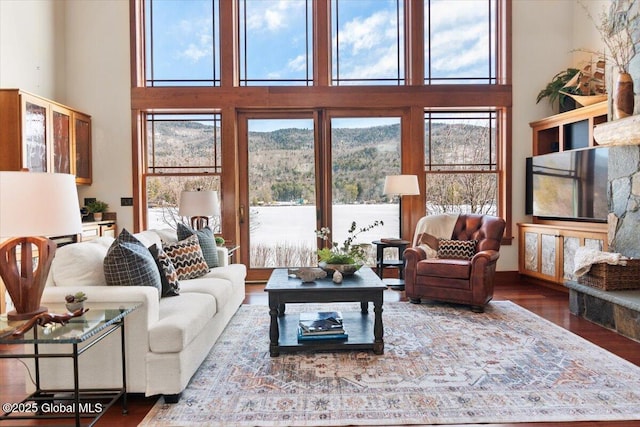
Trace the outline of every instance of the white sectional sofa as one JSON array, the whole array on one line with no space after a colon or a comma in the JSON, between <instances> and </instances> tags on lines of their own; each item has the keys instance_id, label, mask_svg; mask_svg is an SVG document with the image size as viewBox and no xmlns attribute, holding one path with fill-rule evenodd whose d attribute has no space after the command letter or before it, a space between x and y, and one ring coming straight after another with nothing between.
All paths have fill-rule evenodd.
<instances>
[{"instance_id":1,"label":"white sectional sofa","mask_svg":"<svg viewBox=\"0 0 640 427\"><path fill-rule=\"evenodd\" d=\"M164 395L166 402L175 402L245 298L246 267L241 264L229 264L226 249L218 247L219 267L212 268L207 274L198 278L180 281L180 295L160 298L156 288L149 286L108 286L105 282L102 261L114 238L103 237L99 239L60 247L56 253L42 301L43 305L64 302L65 295L83 291L89 297L84 305L90 309L92 304L107 303L115 308L124 303L141 303L140 307L128 316L125 323L127 388L128 393L143 393L147 396ZM80 357L80 387L101 388L121 387L120 352L119 334L113 334L104 341L95 346ZM69 360L45 360L41 367L43 388L73 387L72 365ZM148 247L154 244L161 245L161 240L176 239L175 231L155 231L151 230L133 235ZM46 351L56 351L56 345L51 345Z\"/></svg>"}]
</instances>

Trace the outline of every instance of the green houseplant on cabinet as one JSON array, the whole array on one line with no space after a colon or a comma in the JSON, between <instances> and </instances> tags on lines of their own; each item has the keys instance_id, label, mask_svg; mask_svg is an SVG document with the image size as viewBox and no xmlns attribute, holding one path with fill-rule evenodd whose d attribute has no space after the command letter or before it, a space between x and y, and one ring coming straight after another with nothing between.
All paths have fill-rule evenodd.
<instances>
[{"instance_id":1,"label":"green houseplant on cabinet","mask_svg":"<svg viewBox=\"0 0 640 427\"><path fill-rule=\"evenodd\" d=\"M98 200L94 200L87 204L87 209L89 213L93 214L93 219L96 221L101 221L104 212L106 212L109 206L106 202Z\"/></svg>"},{"instance_id":2,"label":"green houseplant on cabinet","mask_svg":"<svg viewBox=\"0 0 640 427\"><path fill-rule=\"evenodd\" d=\"M565 94L568 90L565 86L580 70L576 68L568 68L556 74L547 85L545 88L540 91L535 102L538 103L546 97L553 108L558 101L559 112L563 112L575 109L575 101Z\"/></svg>"}]
</instances>

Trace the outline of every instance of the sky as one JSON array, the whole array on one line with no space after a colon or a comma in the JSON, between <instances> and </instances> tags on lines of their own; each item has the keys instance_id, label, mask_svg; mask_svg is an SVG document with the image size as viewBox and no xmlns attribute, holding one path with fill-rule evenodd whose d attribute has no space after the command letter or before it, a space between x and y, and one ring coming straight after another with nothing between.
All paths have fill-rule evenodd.
<instances>
[{"instance_id":1,"label":"sky","mask_svg":"<svg viewBox=\"0 0 640 427\"><path fill-rule=\"evenodd\" d=\"M312 43L305 24L311 25L310 9L307 16L304 10L312 4L303 0L246 0L242 0L240 10L242 25L247 32L241 31L241 53L246 45L247 57L241 55L241 76L250 79L304 79L313 73L310 53ZM341 78L379 79L403 77L402 45L399 54L396 40L403 38L401 21L398 32L398 19L403 20L403 10L396 11L396 0L332 0L332 35L333 57L339 57L339 74ZM220 61L214 57L214 47L219 39L213 28L214 16L220 16L210 0L154 0L153 5L153 29L155 78L184 79L210 79ZM489 46L488 9L487 0L424 0L431 5L431 22L425 24L425 34L431 34L429 40L431 49L430 62L432 77L479 77L488 75L488 52ZM338 71L334 62L333 73Z\"/></svg>"}]
</instances>

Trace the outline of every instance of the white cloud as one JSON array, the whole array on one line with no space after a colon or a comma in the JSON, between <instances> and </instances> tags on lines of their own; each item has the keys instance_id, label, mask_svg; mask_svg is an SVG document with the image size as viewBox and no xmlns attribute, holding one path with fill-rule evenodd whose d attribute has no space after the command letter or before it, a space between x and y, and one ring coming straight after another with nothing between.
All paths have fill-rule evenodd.
<instances>
[{"instance_id":1,"label":"white cloud","mask_svg":"<svg viewBox=\"0 0 640 427\"><path fill-rule=\"evenodd\" d=\"M340 49L350 49L352 54L356 55L365 50L369 50L389 44L389 36L391 36L395 45L395 36L396 18L395 14L388 11L380 11L363 19L358 17L346 23L339 31L339 37Z\"/></svg>"},{"instance_id":2,"label":"white cloud","mask_svg":"<svg viewBox=\"0 0 640 427\"><path fill-rule=\"evenodd\" d=\"M294 71L305 71L306 69L306 55L302 54L296 57L288 62L287 67L289 70Z\"/></svg>"},{"instance_id":3,"label":"white cloud","mask_svg":"<svg viewBox=\"0 0 640 427\"><path fill-rule=\"evenodd\" d=\"M193 63L197 62L203 58L213 56L213 50L212 21L210 17L196 20L181 20L176 28L176 38L181 41L184 41L181 46L185 46L177 53L177 57L187 59Z\"/></svg>"},{"instance_id":4,"label":"white cloud","mask_svg":"<svg viewBox=\"0 0 640 427\"><path fill-rule=\"evenodd\" d=\"M273 32L289 27L290 23L304 16L304 12L305 2L301 0L261 0L259 1L247 2L247 20L246 24L248 29L254 31L265 30Z\"/></svg>"},{"instance_id":5,"label":"white cloud","mask_svg":"<svg viewBox=\"0 0 640 427\"><path fill-rule=\"evenodd\" d=\"M198 47L193 44L189 44L186 50L181 53L181 56L190 60L193 62L196 62L202 58L207 56L210 52L209 50Z\"/></svg>"}]
</instances>

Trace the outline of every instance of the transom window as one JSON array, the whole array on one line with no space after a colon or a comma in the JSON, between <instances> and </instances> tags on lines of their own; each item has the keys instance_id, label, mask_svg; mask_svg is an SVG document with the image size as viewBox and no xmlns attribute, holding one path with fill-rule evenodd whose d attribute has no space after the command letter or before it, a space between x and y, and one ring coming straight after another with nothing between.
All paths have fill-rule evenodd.
<instances>
[{"instance_id":1,"label":"transom window","mask_svg":"<svg viewBox=\"0 0 640 427\"><path fill-rule=\"evenodd\" d=\"M424 45L425 59L425 84L449 83L463 84L465 83L496 84L497 38L497 0L424 0L425 20L425 41Z\"/></svg>"},{"instance_id":2,"label":"transom window","mask_svg":"<svg viewBox=\"0 0 640 427\"><path fill-rule=\"evenodd\" d=\"M313 84L312 41L312 0L238 0L239 10L238 14L240 81L240 86L263 85L309 85Z\"/></svg>"},{"instance_id":3,"label":"transom window","mask_svg":"<svg viewBox=\"0 0 640 427\"><path fill-rule=\"evenodd\" d=\"M400 85L404 83L404 4L401 0L331 0L332 49L332 84L337 85L370 84L383 84Z\"/></svg>"},{"instance_id":4,"label":"transom window","mask_svg":"<svg viewBox=\"0 0 640 427\"><path fill-rule=\"evenodd\" d=\"M145 0L145 72L146 86L220 86L219 25L219 0L165 0L159 1Z\"/></svg>"}]
</instances>

